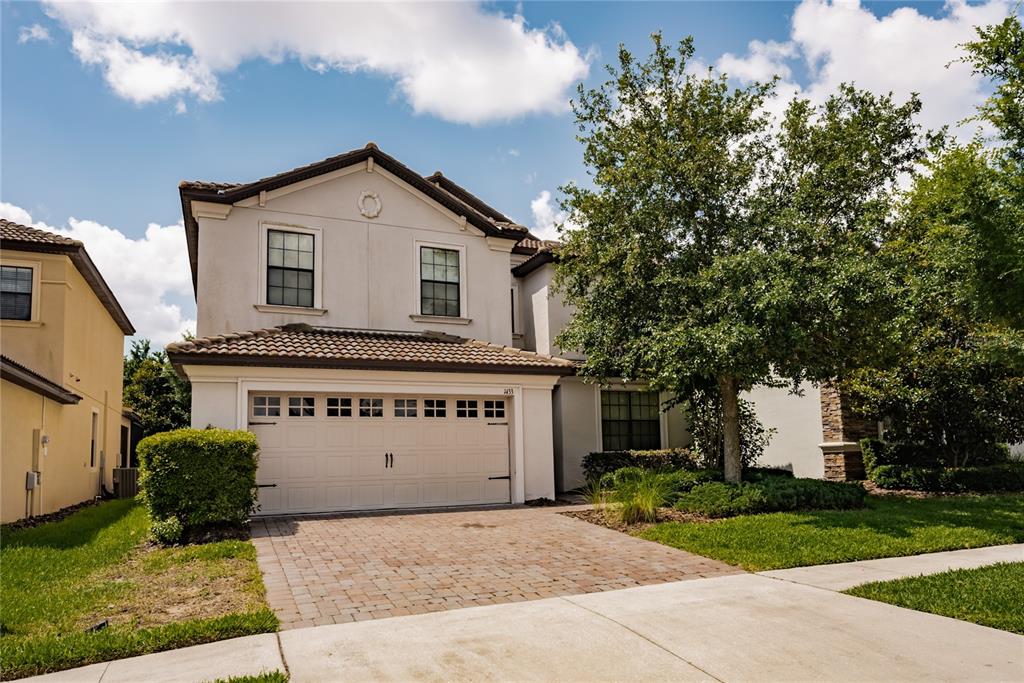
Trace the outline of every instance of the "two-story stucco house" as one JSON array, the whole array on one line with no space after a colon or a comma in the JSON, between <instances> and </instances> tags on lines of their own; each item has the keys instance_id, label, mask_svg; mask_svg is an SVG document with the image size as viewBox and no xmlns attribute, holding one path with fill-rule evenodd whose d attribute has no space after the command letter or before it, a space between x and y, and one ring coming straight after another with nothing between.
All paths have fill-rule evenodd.
<instances>
[{"instance_id":1,"label":"two-story stucco house","mask_svg":"<svg viewBox=\"0 0 1024 683\"><path fill-rule=\"evenodd\" d=\"M682 446L690 441L680 410L661 411L659 396L638 386L597 387L574 376L574 355L555 347L553 340L572 314L552 291L552 247L438 172L423 177L370 143L364 148L249 183L182 182L179 188L198 308L197 340L168 346L171 362L192 381L192 424L254 430L262 444L258 476L262 514L516 502L549 497L582 484L581 458L595 450ZM766 405L769 426L799 425L798 438L766 458L779 464L792 463L794 450L807 452L805 476L821 476L819 394L814 390L798 400L766 393L752 398Z\"/></svg>"},{"instance_id":2,"label":"two-story stucco house","mask_svg":"<svg viewBox=\"0 0 1024 683\"><path fill-rule=\"evenodd\" d=\"M6 522L55 511L100 495L102 486L112 490L111 470L126 458L130 441L123 437L122 385L124 338L135 330L80 241L0 219L0 342L3 351L0 360L0 411L1 521Z\"/></svg>"}]
</instances>

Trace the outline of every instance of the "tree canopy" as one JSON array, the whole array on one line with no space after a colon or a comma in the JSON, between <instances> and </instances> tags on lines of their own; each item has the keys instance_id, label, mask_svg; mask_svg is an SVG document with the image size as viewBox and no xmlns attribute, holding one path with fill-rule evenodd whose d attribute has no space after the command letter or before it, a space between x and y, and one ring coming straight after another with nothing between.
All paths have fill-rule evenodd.
<instances>
[{"instance_id":1,"label":"tree canopy","mask_svg":"<svg viewBox=\"0 0 1024 683\"><path fill-rule=\"evenodd\" d=\"M149 339L134 340L130 351L124 361L123 405L140 415L144 434L149 435L189 426L191 405L191 388L189 382L177 375L163 351L153 351Z\"/></svg>"},{"instance_id":2,"label":"tree canopy","mask_svg":"<svg viewBox=\"0 0 1024 683\"><path fill-rule=\"evenodd\" d=\"M576 313L557 343L587 353L581 372L593 380L642 380L683 400L699 390L719 391L723 401L727 479L739 480L738 392L756 385L830 380L877 354L879 330L892 319L887 274L876 254L892 220L891 208L899 177L924 158L928 142L913 120L921 105L915 96L903 104L845 85L820 106L795 98L776 122L764 110L775 82L731 88L725 75L692 72L693 42L687 38L671 51L655 33L652 54L640 62L622 46L608 81L594 90L581 87L573 106L592 186L566 185L563 207L580 228L565 232L555 282Z\"/></svg>"}]
</instances>

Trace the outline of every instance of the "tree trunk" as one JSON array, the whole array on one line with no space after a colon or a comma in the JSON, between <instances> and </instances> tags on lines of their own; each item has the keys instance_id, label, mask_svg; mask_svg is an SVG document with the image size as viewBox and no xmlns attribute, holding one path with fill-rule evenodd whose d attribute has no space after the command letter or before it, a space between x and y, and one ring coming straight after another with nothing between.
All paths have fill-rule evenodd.
<instances>
[{"instance_id":1,"label":"tree trunk","mask_svg":"<svg viewBox=\"0 0 1024 683\"><path fill-rule=\"evenodd\" d=\"M724 449L724 477L727 482L739 483L742 478L739 419L738 392L738 380L734 377L724 376L718 379L722 402Z\"/></svg>"}]
</instances>

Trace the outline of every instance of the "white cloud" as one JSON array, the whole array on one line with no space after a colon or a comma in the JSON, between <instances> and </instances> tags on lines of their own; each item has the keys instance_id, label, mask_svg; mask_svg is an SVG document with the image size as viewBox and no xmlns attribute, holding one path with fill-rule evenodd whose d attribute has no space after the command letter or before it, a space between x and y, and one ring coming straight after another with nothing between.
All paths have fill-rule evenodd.
<instances>
[{"instance_id":1,"label":"white cloud","mask_svg":"<svg viewBox=\"0 0 1024 683\"><path fill-rule=\"evenodd\" d=\"M744 83L755 81L766 81L777 75L786 80L791 78L791 70L785 61L796 56L796 46L792 43L753 40L748 45L748 54L741 57L726 52L717 62L717 68Z\"/></svg>"},{"instance_id":2,"label":"white cloud","mask_svg":"<svg viewBox=\"0 0 1024 683\"><path fill-rule=\"evenodd\" d=\"M216 79L208 69L194 58L188 59L181 55L164 53L146 54L126 46L120 40L96 37L86 32L74 32L71 49L83 64L95 65L101 68L108 83L117 95L138 104L142 104L181 94L190 94L202 101L211 101L220 98Z\"/></svg>"},{"instance_id":3,"label":"white cloud","mask_svg":"<svg viewBox=\"0 0 1024 683\"><path fill-rule=\"evenodd\" d=\"M22 44L30 42L52 42L52 38L47 28L37 23L30 26L22 26L19 31L18 38L18 43Z\"/></svg>"},{"instance_id":4,"label":"white cloud","mask_svg":"<svg viewBox=\"0 0 1024 683\"><path fill-rule=\"evenodd\" d=\"M68 227L57 227L34 221L27 210L12 204L0 201L0 216L16 222L55 232L83 242L89 254L137 330L137 336L151 339L160 346L181 338L183 331L196 331L196 320L188 316L179 305L168 300L169 296L181 297L187 301L192 298L191 278L182 224L164 226L149 224L143 238L131 239L118 230L89 220L68 219Z\"/></svg>"},{"instance_id":5,"label":"white cloud","mask_svg":"<svg viewBox=\"0 0 1024 683\"><path fill-rule=\"evenodd\" d=\"M936 129L945 124L954 124L971 115L985 96L985 82L971 75L969 67L956 61L963 54L958 45L975 38L974 26L998 23L1012 10L1006 0L989 0L982 4L968 4L960 0L948 1L941 15L935 18L923 15L913 8L902 7L879 17L856 1L803 0L793 13L790 41L786 43L751 41L746 56L724 54L715 65L741 82L764 80L777 73L781 78L777 99L768 105L771 112L781 112L787 101L797 94L820 103L842 83L849 82L879 94L893 92L898 101L905 100L913 91L920 94L923 104L920 120L925 127ZM810 81L800 85L793 77L790 62L802 59L810 73ZM977 127L973 124L958 131L961 135L970 136Z\"/></svg>"},{"instance_id":6,"label":"white cloud","mask_svg":"<svg viewBox=\"0 0 1024 683\"><path fill-rule=\"evenodd\" d=\"M246 60L263 59L274 63L293 58L319 73L366 71L391 78L415 112L431 114L450 121L477 124L530 114L566 111L569 97L568 88L588 74L590 56L581 53L557 25L531 29L520 14L509 16L473 3L305 3L185 3L173 2L117 3L95 2L47 2L46 11L72 32L74 52L83 63L98 65L115 93L137 103L185 95L208 101L219 96L218 75L230 73Z\"/></svg>"},{"instance_id":7,"label":"white cloud","mask_svg":"<svg viewBox=\"0 0 1024 683\"><path fill-rule=\"evenodd\" d=\"M530 231L539 238L549 240L556 240L560 239L558 228L560 226L565 230L572 230L578 227L574 222L569 219L566 213L553 204L551 191L543 190L532 200L530 205L534 224Z\"/></svg>"},{"instance_id":8,"label":"white cloud","mask_svg":"<svg viewBox=\"0 0 1024 683\"><path fill-rule=\"evenodd\" d=\"M508 148L508 154L513 157L518 157L520 156L520 152L518 149L514 148L510 148L509 150Z\"/></svg>"}]
</instances>

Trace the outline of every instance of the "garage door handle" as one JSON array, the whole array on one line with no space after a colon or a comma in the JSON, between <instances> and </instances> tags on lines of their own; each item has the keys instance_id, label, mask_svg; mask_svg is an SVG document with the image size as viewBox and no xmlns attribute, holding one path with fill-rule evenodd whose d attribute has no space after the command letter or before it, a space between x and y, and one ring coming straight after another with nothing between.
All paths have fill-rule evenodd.
<instances>
[{"instance_id":1,"label":"garage door handle","mask_svg":"<svg viewBox=\"0 0 1024 683\"><path fill-rule=\"evenodd\" d=\"M510 479L510 475L506 475L502 476L488 477L489 480L508 480Z\"/></svg>"},{"instance_id":2,"label":"garage door handle","mask_svg":"<svg viewBox=\"0 0 1024 683\"><path fill-rule=\"evenodd\" d=\"M276 422L248 422L249 427L250 426L271 425L276 425Z\"/></svg>"},{"instance_id":3,"label":"garage door handle","mask_svg":"<svg viewBox=\"0 0 1024 683\"><path fill-rule=\"evenodd\" d=\"M276 487L279 485L275 483L276 484L257 484L257 488L265 488Z\"/></svg>"},{"instance_id":4,"label":"garage door handle","mask_svg":"<svg viewBox=\"0 0 1024 683\"><path fill-rule=\"evenodd\" d=\"M509 424L506 422L490 422L486 424L489 426L496 426L501 425L506 426Z\"/></svg>"}]
</instances>

